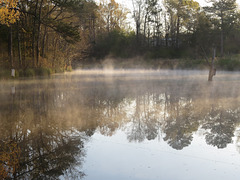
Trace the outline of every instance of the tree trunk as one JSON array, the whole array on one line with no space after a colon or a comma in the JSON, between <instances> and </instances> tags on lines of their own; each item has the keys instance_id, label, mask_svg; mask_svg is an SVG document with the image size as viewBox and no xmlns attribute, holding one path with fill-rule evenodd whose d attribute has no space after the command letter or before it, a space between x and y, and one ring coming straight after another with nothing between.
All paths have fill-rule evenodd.
<instances>
[{"instance_id":1,"label":"tree trunk","mask_svg":"<svg viewBox=\"0 0 240 180\"><path fill-rule=\"evenodd\" d=\"M36 22L37 12L38 4L38 0L36 2L34 15L33 19L34 17L33 22L33 26L32 41L32 66L35 67L35 45L36 43L35 42L36 38L35 40L36 30Z\"/></svg>"},{"instance_id":2,"label":"tree trunk","mask_svg":"<svg viewBox=\"0 0 240 180\"><path fill-rule=\"evenodd\" d=\"M176 42L176 47L179 48L179 36L180 22L180 18L178 15L177 22L177 29Z\"/></svg>"},{"instance_id":3,"label":"tree trunk","mask_svg":"<svg viewBox=\"0 0 240 180\"><path fill-rule=\"evenodd\" d=\"M165 46L168 47L169 31L169 28L167 22L166 14L165 12L164 17L165 31Z\"/></svg>"},{"instance_id":4,"label":"tree trunk","mask_svg":"<svg viewBox=\"0 0 240 180\"><path fill-rule=\"evenodd\" d=\"M139 39L139 20L137 20L136 25L136 31L137 43Z\"/></svg>"},{"instance_id":5,"label":"tree trunk","mask_svg":"<svg viewBox=\"0 0 240 180\"><path fill-rule=\"evenodd\" d=\"M12 69L14 65L13 64L13 52L12 48L13 44L12 31L12 25L10 25L9 30L8 45L8 54L11 67Z\"/></svg>"},{"instance_id":6,"label":"tree trunk","mask_svg":"<svg viewBox=\"0 0 240 180\"><path fill-rule=\"evenodd\" d=\"M150 32L149 21L148 23L148 40L147 44L148 42L148 48L150 45Z\"/></svg>"},{"instance_id":7,"label":"tree trunk","mask_svg":"<svg viewBox=\"0 0 240 180\"><path fill-rule=\"evenodd\" d=\"M141 21L140 23L141 17L141 5L139 2L138 7L138 15L136 23L136 27L137 41L137 42L139 46L139 41L140 29Z\"/></svg>"},{"instance_id":8,"label":"tree trunk","mask_svg":"<svg viewBox=\"0 0 240 180\"><path fill-rule=\"evenodd\" d=\"M22 50L22 67L26 68L25 67L26 65L25 61L26 63L26 45L27 47L26 42L26 38L24 33L22 33L22 38L21 38L23 43Z\"/></svg>"},{"instance_id":9,"label":"tree trunk","mask_svg":"<svg viewBox=\"0 0 240 180\"><path fill-rule=\"evenodd\" d=\"M54 43L54 52L53 56L52 67L55 68L56 52L57 52L58 39L57 38L53 41Z\"/></svg>"},{"instance_id":10,"label":"tree trunk","mask_svg":"<svg viewBox=\"0 0 240 180\"><path fill-rule=\"evenodd\" d=\"M223 45L224 47L223 42L224 44L223 39L224 38L223 35L224 37L223 32L224 32L223 27L223 13L221 10L221 55L222 57L224 53L223 50L224 52Z\"/></svg>"},{"instance_id":11,"label":"tree trunk","mask_svg":"<svg viewBox=\"0 0 240 180\"><path fill-rule=\"evenodd\" d=\"M165 36L165 42L166 40L165 45L167 47L168 47L168 43L169 35L167 32Z\"/></svg>"},{"instance_id":12,"label":"tree trunk","mask_svg":"<svg viewBox=\"0 0 240 180\"><path fill-rule=\"evenodd\" d=\"M39 47L40 49L40 37L41 23L41 13L43 0L41 0L40 3L39 11L38 18L38 26L37 39L36 54L37 52L36 62L37 67L39 64L40 51Z\"/></svg>"},{"instance_id":13,"label":"tree trunk","mask_svg":"<svg viewBox=\"0 0 240 180\"><path fill-rule=\"evenodd\" d=\"M173 39L175 36L175 23L173 21L173 15L174 14L170 13L170 33L171 43L171 47L174 47L174 39Z\"/></svg>"},{"instance_id":14,"label":"tree trunk","mask_svg":"<svg viewBox=\"0 0 240 180\"><path fill-rule=\"evenodd\" d=\"M47 33L47 28L45 25L44 30L42 42L42 49L41 47L42 51L42 53L41 51L42 55L41 53L42 57L45 57L45 44Z\"/></svg>"},{"instance_id":15,"label":"tree trunk","mask_svg":"<svg viewBox=\"0 0 240 180\"><path fill-rule=\"evenodd\" d=\"M224 52L224 48L223 45L224 47L223 42L224 44L223 39L223 29L221 29L221 55L223 58Z\"/></svg>"},{"instance_id":16,"label":"tree trunk","mask_svg":"<svg viewBox=\"0 0 240 180\"><path fill-rule=\"evenodd\" d=\"M33 25L34 27L33 28L32 41L32 66L35 67L35 34L36 30L35 23L35 19Z\"/></svg>"},{"instance_id":17,"label":"tree trunk","mask_svg":"<svg viewBox=\"0 0 240 180\"><path fill-rule=\"evenodd\" d=\"M110 15L108 15L107 20L107 30L109 34L110 31Z\"/></svg>"},{"instance_id":18,"label":"tree trunk","mask_svg":"<svg viewBox=\"0 0 240 180\"><path fill-rule=\"evenodd\" d=\"M21 40L19 28L19 22L17 22L17 32L18 46L18 53L19 63L19 67L23 66L22 65L22 61L21 48Z\"/></svg>"},{"instance_id":19,"label":"tree trunk","mask_svg":"<svg viewBox=\"0 0 240 180\"><path fill-rule=\"evenodd\" d=\"M216 75L216 70L214 66L214 62L216 53L216 49L214 46L213 51L213 55L210 66L209 73L208 81L212 81L213 76Z\"/></svg>"},{"instance_id":20,"label":"tree trunk","mask_svg":"<svg viewBox=\"0 0 240 180\"><path fill-rule=\"evenodd\" d=\"M148 13L147 11L144 19L144 35L143 33L144 41L144 45L146 41L146 26L148 14Z\"/></svg>"},{"instance_id":21,"label":"tree trunk","mask_svg":"<svg viewBox=\"0 0 240 180\"><path fill-rule=\"evenodd\" d=\"M92 17L93 21L92 19L93 23L93 28L92 26L93 34L93 42L95 45L96 41L96 30L95 23L96 25L95 21L95 17Z\"/></svg>"}]
</instances>

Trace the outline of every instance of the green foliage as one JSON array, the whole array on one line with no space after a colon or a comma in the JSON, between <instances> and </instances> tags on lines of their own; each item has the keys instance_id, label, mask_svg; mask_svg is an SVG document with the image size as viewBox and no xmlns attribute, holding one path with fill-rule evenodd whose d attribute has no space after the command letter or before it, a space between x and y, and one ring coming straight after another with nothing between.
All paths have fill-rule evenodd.
<instances>
[{"instance_id":1,"label":"green foliage","mask_svg":"<svg viewBox=\"0 0 240 180\"><path fill-rule=\"evenodd\" d=\"M235 70L240 70L240 61L239 57L235 56L237 57L225 57L218 60L217 61L216 65L217 67L218 68L224 70L232 71Z\"/></svg>"},{"instance_id":2,"label":"green foliage","mask_svg":"<svg viewBox=\"0 0 240 180\"><path fill-rule=\"evenodd\" d=\"M15 78L17 78L21 75L19 75L19 71L17 70L15 70Z\"/></svg>"},{"instance_id":3,"label":"green foliage","mask_svg":"<svg viewBox=\"0 0 240 180\"><path fill-rule=\"evenodd\" d=\"M35 76L35 72L34 69L29 69L31 68L25 70L23 75L27 77L34 77Z\"/></svg>"},{"instance_id":4,"label":"green foliage","mask_svg":"<svg viewBox=\"0 0 240 180\"><path fill-rule=\"evenodd\" d=\"M5 25L0 25L0 34L1 44L3 42L7 42L8 40L8 34L9 28Z\"/></svg>"},{"instance_id":5,"label":"green foliage","mask_svg":"<svg viewBox=\"0 0 240 180\"><path fill-rule=\"evenodd\" d=\"M67 66L66 71L71 72L72 70L72 66Z\"/></svg>"},{"instance_id":6,"label":"green foliage","mask_svg":"<svg viewBox=\"0 0 240 180\"><path fill-rule=\"evenodd\" d=\"M135 35L133 32L129 33L117 30L115 30L111 32L106 34L101 35L98 40L94 50L94 56L98 58L103 58L109 55L111 55L117 57L126 58L134 56L136 52L137 44L136 46Z\"/></svg>"},{"instance_id":7,"label":"green foliage","mask_svg":"<svg viewBox=\"0 0 240 180\"><path fill-rule=\"evenodd\" d=\"M24 77L25 75L23 74L25 74L23 69L19 69L21 70L18 70L19 77Z\"/></svg>"},{"instance_id":8,"label":"green foliage","mask_svg":"<svg viewBox=\"0 0 240 180\"><path fill-rule=\"evenodd\" d=\"M80 35L78 29L78 27L76 26L71 25L71 24L60 21L55 21L52 19L48 19L47 21L52 28L58 33L61 34L62 37L69 43L74 43L80 40Z\"/></svg>"},{"instance_id":9,"label":"green foliage","mask_svg":"<svg viewBox=\"0 0 240 180\"><path fill-rule=\"evenodd\" d=\"M3 79L10 78L11 73L10 69L1 69L0 67L0 79Z\"/></svg>"},{"instance_id":10,"label":"green foliage","mask_svg":"<svg viewBox=\"0 0 240 180\"><path fill-rule=\"evenodd\" d=\"M207 65L206 62L201 59L183 59L179 60L177 67L179 69L205 69L209 67Z\"/></svg>"},{"instance_id":11,"label":"green foliage","mask_svg":"<svg viewBox=\"0 0 240 180\"><path fill-rule=\"evenodd\" d=\"M150 59L166 58L180 58L181 56L181 52L183 51L178 49L172 48L167 48L163 47L161 48L157 47L159 48L154 48L149 50L145 55L145 58Z\"/></svg>"},{"instance_id":12,"label":"green foliage","mask_svg":"<svg viewBox=\"0 0 240 180\"><path fill-rule=\"evenodd\" d=\"M62 67L63 68L60 67L55 69L55 73L63 73L64 72L64 68Z\"/></svg>"},{"instance_id":13,"label":"green foliage","mask_svg":"<svg viewBox=\"0 0 240 180\"><path fill-rule=\"evenodd\" d=\"M16 77L27 77L42 76L50 76L53 72L51 68L39 67L41 68L37 68L33 69L32 68L24 69L26 70L21 69L17 71L16 72Z\"/></svg>"},{"instance_id":14,"label":"green foliage","mask_svg":"<svg viewBox=\"0 0 240 180\"><path fill-rule=\"evenodd\" d=\"M35 70L35 74L38 76L48 76L52 74L52 70L50 68L40 67L41 68L36 68Z\"/></svg>"}]
</instances>

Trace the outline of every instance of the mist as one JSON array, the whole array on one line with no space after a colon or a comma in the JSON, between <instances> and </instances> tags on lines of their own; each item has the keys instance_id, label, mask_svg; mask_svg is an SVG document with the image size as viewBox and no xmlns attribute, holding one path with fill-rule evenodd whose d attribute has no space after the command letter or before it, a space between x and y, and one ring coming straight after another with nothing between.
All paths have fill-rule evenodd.
<instances>
[{"instance_id":1,"label":"mist","mask_svg":"<svg viewBox=\"0 0 240 180\"><path fill-rule=\"evenodd\" d=\"M108 173L99 166L97 173L91 164L100 164L104 163L108 170L117 172L126 166L131 169L137 168L134 173L145 172L147 176L157 180L160 174L157 170L160 161L168 168L174 166L176 162L173 163L173 154L177 154L178 158L177 162L187 166L179 166L181 172L187 168L197 172L200 164L204 164L203 171L209 171L209 165L220 169L212 171L223 176L222 169L232 170L233 175L239 173L237 158L240 151L239 143L240 139L240 111L239 106L240 102L239 83L240 76L239 72L231 72L219 71L212 82L207 81L208 71L202 70L130 69L116 69L113 59L108 59L102 64L102 68L88 69L79 69L75 71L62 74L55 74L50 77L40 78L28 78L11 81L1 81L0 86L0 126L0 134L3 140L8 140L10 131L14 139L11 143L20 143L20 149L15 151L23 157L19 161L22 165L21 169L17 169L16 173L23 179L34 176L43 167L48 168L42 172L41 177L48 177L52 165L62 173L54 173L51 177L66 179L70 173L72 177L81 177L86 179L94 177L96 173L103 176L107 179ZM140 171L137 167L145 160L149 164ZM185 173L178 173L178 177L185 179ZM126 170L122 175L125 179L129 174ZM28 159L27 163L32 162L26 168L24 159ZM118 168L114 165L116 161L120 162ZM36 162L38 166L33 170L28 170L34 167ZM54 153L49 156L49 148ZM45 161L49 162L51 166L46 166ZM155 158L160 158L157 164ZM211 152L217 155L212 157ZM127 162L123 159L132 160ZM226 159L222 159L223 154ZM42 158L46 159L43 163ZM216 163L220 161L224 163Z\"/></svg>"}]
</instances>

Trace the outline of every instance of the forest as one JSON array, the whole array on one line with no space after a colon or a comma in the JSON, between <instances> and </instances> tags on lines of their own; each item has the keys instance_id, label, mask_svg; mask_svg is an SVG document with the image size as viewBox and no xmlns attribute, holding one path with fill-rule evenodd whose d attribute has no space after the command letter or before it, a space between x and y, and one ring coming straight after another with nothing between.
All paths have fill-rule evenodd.
<instances>
[{"instance_id":1,"label":"forest","mask_svg":"<svg viewBox=\"0 0 240 180\"><path fill-rule=\"evenodd\" d=\"M225 70L240 70L239 54L240 32L240 14L236 0L211 0L206 7L202 7L197 1L191 0L132 0L133 10L127 8L113 0L96 2L92 0L1 0L0 5L0 78L6 72L11 69L15 68L18 76L29 76L50 74L54 72L70 71L74 68L85 67L89 67L94 64L98 64L102 65L106 58L111 58L117 61L118 67L125 68L136 66L143 62L145 67L172 68L178 63L177 68L200 68L209 62L213 55L213 48L216 55L217 62L217 66Z\"/></svg>"}]
</instances>

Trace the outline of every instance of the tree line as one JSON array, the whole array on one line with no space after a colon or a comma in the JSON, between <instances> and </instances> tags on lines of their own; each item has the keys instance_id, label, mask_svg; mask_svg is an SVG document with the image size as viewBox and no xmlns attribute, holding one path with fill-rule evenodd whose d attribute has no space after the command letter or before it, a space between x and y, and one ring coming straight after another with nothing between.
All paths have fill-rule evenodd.
<instances>
[{"instance_id":1,"label":"tree line","mask_svg":"<svg viewBox=\"0 0 240 180\"><path fill-rule=\"evenodd\" d=\"M157 0L132 0L133 6L133 15L135 24L136 42L141 53L142 51L147 49L151 52L154 52L153 56L154 58L163 57L188 57L197 58L207 56L211 53L214 46L217 50L217 56L223 57L224 55L240 53L238 46L240 38L239 33L239 10L237 6L236 0L210 0L208 6L202 7L200 5L197 1L191 0L165 0L161 1Z\"/></svg>"},{"instance_id":2,"label":"tree line","mask_svg":"<svg viewBox=\"0 0 240 180\"><path fill-rule=\"evenodd\" d=\"M153 59L160 58L179 58L183 57L196 58L208 57L212 51L213 46L216 48L217 55L222 57L226 55L238 54L239 50L238 46L240 39L240 32L239 11L237 7L236 0L211 0L210 6L201 7L197 1L191 0L132 0L133 10L132 12L128 9L114 0L102 0L97 3L91 0L8 0L2 0L0 4L0 66L7 68L15 68L24 69L28 68L49 67L56 70L63 70L69 68L74 64L87 61L91 63L110 55L116 57L127 58L139 55L147 55L146 57ZM133 16L133 22L129 22L128 16Z\"/></svg>"}]
</instances>

